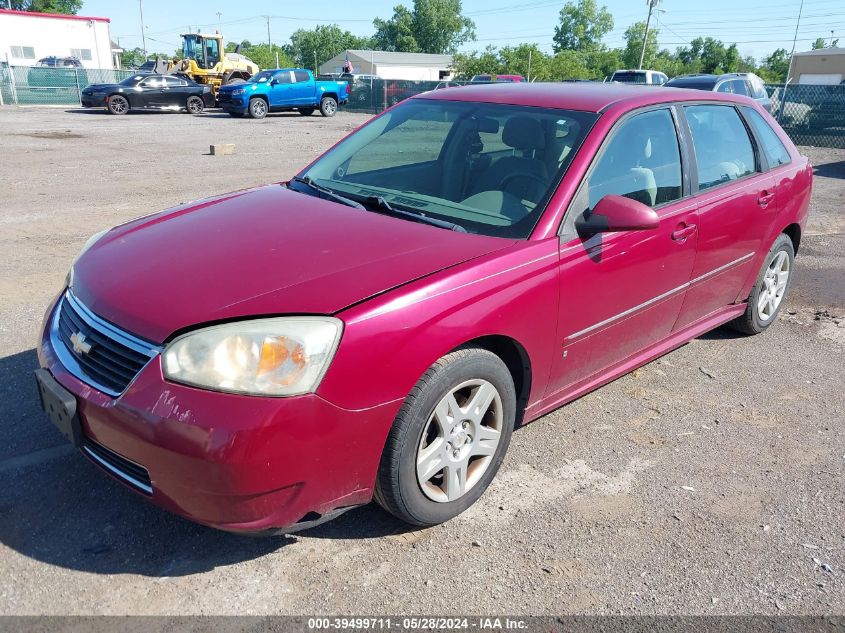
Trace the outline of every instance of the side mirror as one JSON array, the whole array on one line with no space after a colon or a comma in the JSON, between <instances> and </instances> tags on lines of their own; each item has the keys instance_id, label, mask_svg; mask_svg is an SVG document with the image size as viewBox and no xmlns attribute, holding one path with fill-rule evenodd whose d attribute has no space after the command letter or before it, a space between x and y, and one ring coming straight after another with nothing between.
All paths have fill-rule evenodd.
<instances>
[{"instance_id":1,"label":"side mirror","mask_svg":"<svg viewBox=\"0 0 845 633\"><path fill-rule=\"evenodd\" d=\"M657 228L659 224L659 218L653 209L641 203L626 197L613 194L608 194L602 198L588 216L576 219L575 228L581 234L589 234L635 230L648 230Z\"/></svg>"}]
</instances>

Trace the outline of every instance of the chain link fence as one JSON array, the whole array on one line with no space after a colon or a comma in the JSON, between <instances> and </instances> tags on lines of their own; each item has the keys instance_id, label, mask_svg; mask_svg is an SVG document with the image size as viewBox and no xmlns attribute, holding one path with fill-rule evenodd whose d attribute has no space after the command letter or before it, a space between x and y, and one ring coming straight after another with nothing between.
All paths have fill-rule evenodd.
<instances>
[{"instance_id":1,"label":"chain link fence","mask_svg":"<svg viewBox=\"0 0 845 633\"><path fill-rule=\"evenodd\" d=\"M767 85L767 90L772 100L772 113L796 145L804 145L845 149L845 85L808 85L798 84L781 85Z\"/></svg>"},{"instance_id":2,"label":"chain link fence","mask_svg":"<svg viewBox=\"0 0 845 633\"><path fill-rule=\"evenodd\" d=\"M772 113L796 144L845 149L845 85L796 85L770 84L765 86L772 101ZM0 100L3 104L36 105L72 105L80 103L80 93L85 86L95 83L117 83L131 75L133 71L102 69L27 67L0 65ZM418 81L374 79L351 80L349 101L345 109L349 111L375 114L411 96L424 92L462 85L467 82L449 81Z\"/></svg>"},{"instance_id":3,"label":"chain link fence","mask_svg":"<svg viewBox=\"0 0 845 633\"><path fill-rule=\"evenodd\" d=\"M87 85L97 83L117 83L131 75L133 71L102 69L8 66L3 63L0 67L0 97L4 105L73 105L81 103L80 94Z\"/></svg>"}]
</instances>

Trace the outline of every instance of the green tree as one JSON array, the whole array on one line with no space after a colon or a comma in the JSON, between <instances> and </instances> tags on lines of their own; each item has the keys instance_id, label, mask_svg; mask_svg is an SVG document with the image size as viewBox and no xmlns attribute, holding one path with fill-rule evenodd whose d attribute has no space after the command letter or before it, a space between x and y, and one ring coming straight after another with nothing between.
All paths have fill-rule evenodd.
<instances>
[{"instance_id":1,"label":"green tree","mask_svg":"<svg viewBox=\"0 0 845 633\"><path fill-rule=\"evenodd\" d=\"M835 47L838 45L838 39L832 40L829 45L826 39L822 37L818 37L812 44L812 50L816 50Z\"/></svg>"},{"instance_id":2,"label":"green tree","mask_svg":"<svg viewBox=\"0 0 845 633\"><path fill-rule=\"evenodd\" d=\"M444 54L454 53L461 44L475 39L475 26L473 21L462 14L461 0L414 0L413 10L401 5L395 6L393 16L387 20L376 18L373 22L376 32L373 38L374 46L380 50Z\"/></svg>"},{"instance_id":3,"label":"green tree","mask_svg":"<svg viewBox=\"0 0 845 633\"><path fill-rule=\"evenodd\" d=\"M586 51L600 48L602 38L613 29L614 23L611 13L607 10L606 6L598 7L595 0L577 0L577 3L567 2L560 12L560 24L555 28L554 43L555 52L566 50Z\"/></svg>"},{"instance_id":4,"label":"green tree","mask_svg":"<svg viewBox=\"0 0 845 633\"><path fill-rule=\"evenodd\" d=\"M72 15L77 14L82 7L82 0L11 0L9 7L13 9L33 12L46 13L68 14ZM3 8L6 8L6 3L3 3Z\"/></svg>"},{"instance_id":5,"label":"green tree","mask_svg":"<svg viewBox=\"0 0 845 633\"><path fill-rule=\"evenodd\" d=\"M614 71L623 67L622 54L622 49L602 49L592 50L582 54L582 57L589 73L588 77L601 80L610 77Z\"/></svg>"},{"instance_id":6,"label":"green tree","mask_svg":"<svg viewBox=\"0 0 845 633\"><path fill-rule=\"evenodd\" d=\"M645 35L646 24L643 20L633 24L627 28L624 34L624 38L626 43L622 56L625 67L630 68L637 68L642 50L643 42ZM658 52L658 29L650 28L648 33L643 60L643 68L653 69L655 60Z\"/></svg>"},{"instance_id":7,"label":"green tree","mask_svg":"<svg viewBox=\"0 0 845 633\"><path fill-rule=\"evenodd\" d=\"M307 68L315 69L315 58L317 68L331 58L349 49L367 49L372 47L371 39L357 36L335 24L329 25L319 25L312 29L299 29L291 35L290 44L286 47L286 51L295 64Z\"/></svg>"},{"instance_id":8,"label":"green tree","mask_svg":"<svg viewBox=\"0 0 845 633\"><path fill-rule=\"evenodd\" d=\"M776 83L782 83L786 81L790 63L790 56L786 49L782 48L778 48L770 55L764 59L759 71L763 79L769 82Z\"/></svg>"},{"instance_id":9,"label":"green tree","mask_svg":"<svg viewBox=\"0 0 845 633\"><path fill-rule=\"evenodd\" d=\"M135 68L143 64L146 60L143 49L139 47L137 47L131 50L124 50L124 52L120 53L120 66L125 69Z\"/></svg>"},{"instance_id":10,"label":"green tree","mask_svg":"<svg viewBox=\"0 0 845 633\"><path fill-rule=\"evenodd\" d=\"M453 56L453 68L455 75L458 80L470 80L474 75L483 74L500 74L500 62L496 48L492 45L488 45L485 50L481 52L475 51L468 53L458 53Z\"/></svg>"},{"instance_id":11,"label":"green tree","mask_svg":"<svg viewBox=\"0 0 845 633\"><path fill-rule=\"evenodd\" d=\"M558 52L548 59L546 80L551 81L560 81L566 79L586 79L594 77L594 75L584 62L584 56L575 51L563 50Z\"/></svg>"}]
</instances>

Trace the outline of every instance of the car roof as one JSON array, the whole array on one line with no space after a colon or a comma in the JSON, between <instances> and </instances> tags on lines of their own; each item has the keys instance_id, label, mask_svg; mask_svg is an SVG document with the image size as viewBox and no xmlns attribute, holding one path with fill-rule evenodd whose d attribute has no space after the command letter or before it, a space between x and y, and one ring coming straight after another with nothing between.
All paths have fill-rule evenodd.
<instances>
[{"instance_id":1,"label":"car roof","mask_svg":"<svg viewBox=\"0 0 845 633\"><path fill-rule=\"evenodd\" d=\"M468 84L459 91L442 91L422 93L411 98L474 102L495 103L574 110L589 112L600 112L614 105L626 105L631 109L655 104L680 101L701 101L753 103L749 98L730 94L705 92L698 90L678 88L667 90L661 87L610 83L514 83Z\"/></svg>"}]
</instances>

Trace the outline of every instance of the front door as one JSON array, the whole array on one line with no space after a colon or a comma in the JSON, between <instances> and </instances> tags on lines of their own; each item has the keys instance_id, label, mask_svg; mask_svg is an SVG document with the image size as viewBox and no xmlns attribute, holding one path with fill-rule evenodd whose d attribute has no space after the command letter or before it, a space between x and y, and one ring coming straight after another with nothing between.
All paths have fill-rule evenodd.
<instances>
[{"instance_id":1,"label":"front door","mask_svg":"<svg viewBox=\"0 0 845 633\"><path fill-rule=\"evenodd\" d=\"M605 370L628 359L669 335L680 312L695 257L698 236L696 211L687 198L675 117L671 107L667 106L630 115L617 124L593 164L568 210L562 231L559 262L560 294L557 344L560 350L554 363L547 397L553 400L567 391L589 383ZM624 195L654 208L659 218L658 229L579 235L574 228L575 218L591 212L601 198L609 194Z\"/></svg>"},{"instance_id":2,"label":"front door","mask_svg":"<svg viewBox=\"0 0 845 633\"><path fill-rule=\"evenodd\" d=\"M290 106L293 98L293 72L289 70L283 70L278 72L273 76L268 94L269 103L271 107L281 107Z\"/></svg>"}]
</instances>

